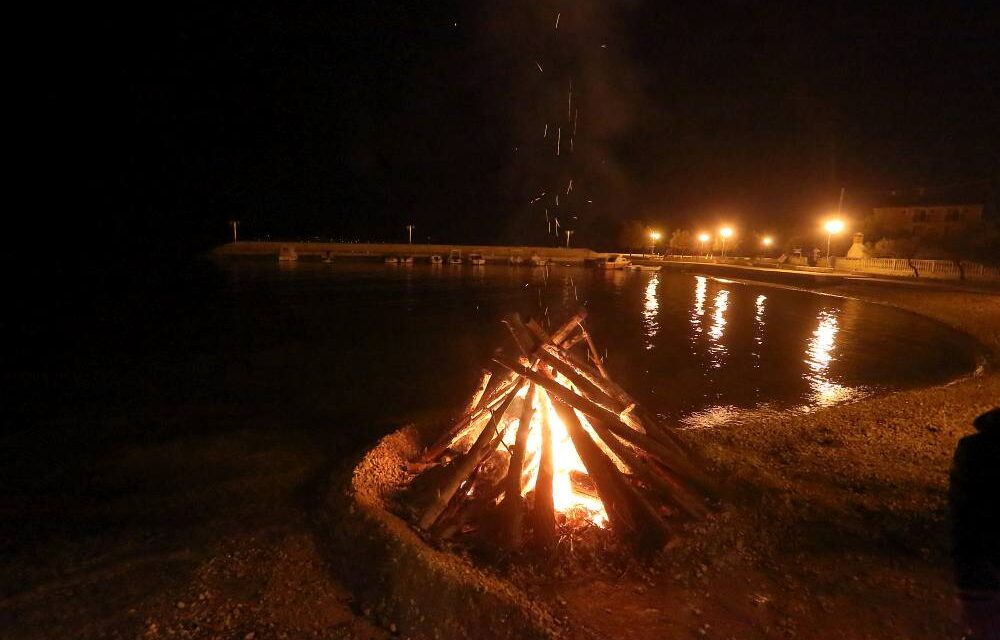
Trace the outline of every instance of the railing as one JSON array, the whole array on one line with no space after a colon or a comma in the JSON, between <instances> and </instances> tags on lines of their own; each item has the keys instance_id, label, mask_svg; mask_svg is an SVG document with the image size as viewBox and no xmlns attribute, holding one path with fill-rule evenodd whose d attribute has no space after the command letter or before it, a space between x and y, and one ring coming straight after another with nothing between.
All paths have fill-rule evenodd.
<instances>
[{"instance_id":1,"label":"railing","mask_svg":"<svg viewBox=\"0 0 1000 640\"><path fill-rule=\"evenodd\" d=\"M1000 267L994 267L972 262L962 262L961 267L953 261L897 258L835 258L835 265L838 270L866 273L941 279L959 279L1000 280Z\"/></svg>"}]
</instances>

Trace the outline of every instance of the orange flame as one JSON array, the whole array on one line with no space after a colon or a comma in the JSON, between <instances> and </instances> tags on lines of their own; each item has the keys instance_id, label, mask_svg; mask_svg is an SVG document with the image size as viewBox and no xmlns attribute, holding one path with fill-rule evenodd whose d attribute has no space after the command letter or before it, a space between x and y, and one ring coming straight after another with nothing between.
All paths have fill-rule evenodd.
<instances>
[{"instance_id":1,"label":"orange flame","mask_svg":"<svg viewBox=\"0 0 1000 640\"><path fill-rule=\"evenodd\" d=\"M541 456L541 411L547 412L552 440L553 458L553 500L555 511L564 514L573 514L601 527L607 527L608 516L600 499L576 489L571 479L571 473L587 474L586 468L579 456L565 425L553 408L551 399L544 389L536 388L535 407L527 441L522 479L522 497L535 489ZM504 442L508 447L513 447L520 418L515 418L505 435ZM599 443L586 417L577 412L584 429ZM523 400L527 394L527 387L517 394Z\"/></svg>"}]
</instances>

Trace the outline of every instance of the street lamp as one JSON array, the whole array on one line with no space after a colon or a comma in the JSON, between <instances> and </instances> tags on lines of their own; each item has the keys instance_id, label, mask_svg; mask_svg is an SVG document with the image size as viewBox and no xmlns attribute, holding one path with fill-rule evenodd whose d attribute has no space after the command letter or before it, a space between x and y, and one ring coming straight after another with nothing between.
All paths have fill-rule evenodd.
<instances>
[{"instance_id":1,"label":"street lamp","mask_svg":"<svg viewBox=\"0 0 1000 640\"><path fill-rule=\"evenodd\" d=\"M651 249L650 254L654 253L655 249L655 245L658 240L663 236L659 231L650 231L649 235L651 242Z\"/></svg>"},{"instance_id":2,"label":"street lamp","mask_svg":"<svg viewBox=\"0 0 1000 640\"><path fill-rule=\"evenodd\" d=\"M773 241L771 237L769 236L765 236L762 240L762 245L765 247L770 247Z\"/></svg>"},{"instance_id":3,"label":"street lamp","mask_svg":"<svg viewBox=\"0 0 1000 640\"><path fill-rule=\"evenodd\" d=\"M841 232L844 228L844 224L842 220L836 219L832 219L825 223L824 227L828 234L827 253L827 258L828 268L832 266L830 251L832 235Z\"/></svg>"},{"instance_id":4,"label":"street lamp","mask_svg":"<svg viewBox=\"0 0 1000 640\"><path fill-rule=\"evenodd\" d=\"M710 240L710 236L706 233L701 233L698 237L701 247L701 253L704 253L707 258L707 254L705 251L705 244Z\"/></svg>"},{"instance_id":5,"label":"street lamp","mask_svg":"<svg viewBox=\"0 0 1000 640\"><path fill-rule=\"evenodd\" d=\"M721 253L723 259L725 256L725 245L726 239L732 236L733 230L729 227L724 227L720 229L719 233L722 238L722 242Z\"/></svg>"},{"instance_id":6,"label":"street lamp","mask_svg":"<svg viewBox=\"0 0 1000 640\"><path fill-rule=\"evenodd\" d=\"M411 224L406 225L406 227L408 231L408 243L412 245L412 233L415 227L415 225Z\"/></svg>"},{"instance_id":7,"label":"street lamp","mask_svg":"<svg viewBox=\"0 0 1000 640\"><path fill-rule=\"evenodd\" d=\"M234 245L238 240L237 229L240 223L239 221L234 219L229 221L232 227L232 232Z\"/></svg>"}]
</instances>

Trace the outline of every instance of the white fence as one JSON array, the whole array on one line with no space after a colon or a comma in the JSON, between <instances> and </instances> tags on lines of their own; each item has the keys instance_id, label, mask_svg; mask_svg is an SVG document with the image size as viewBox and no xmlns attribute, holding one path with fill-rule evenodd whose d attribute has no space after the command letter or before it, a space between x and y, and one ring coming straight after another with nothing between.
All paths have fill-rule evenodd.
<instances>
[{"instance_id":1,"label":"white fence","mask_svg":"<svg viewBox=\"0 0 1000 640\"><path fill-rule=\"evenodd\" d=\"M963 262L960 268L955 262L946 260L935 260L892 258L835 258L835 268L839 270L878 274L926 278L947 279L1000 280L1000 267L990 267L979 263Z\"/></svg>"}]
</instances>

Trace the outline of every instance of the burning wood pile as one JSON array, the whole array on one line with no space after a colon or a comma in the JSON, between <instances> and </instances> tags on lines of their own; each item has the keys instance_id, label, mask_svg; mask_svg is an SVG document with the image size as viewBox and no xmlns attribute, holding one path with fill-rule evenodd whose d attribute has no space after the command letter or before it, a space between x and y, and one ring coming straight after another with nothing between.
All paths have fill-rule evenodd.
<instances>
[{"instance_id":1,"label":"burning wood pile","mask_svg":"<svg viewBox=\"0 0 1000 640\"><path fill-rule=\"evenodd\" d=\"M497 351L488 370L484 371L463 413L408 469L415 474L403 499L418 527L437 540L476 538L510 552L528 548L550 552L563 528L584 525L608 528L622 541L644 551L660 549L670 539L672 524L684 518L698 518L707 513L703 497L713 492L712 482L689 460L689 452L679 439L610 379L596 345L582 324L587 312L582 310L549 335L535 320L524 322L515 314L505 320L517 351L514 358Z\"/></svg>"}]
</instances>

